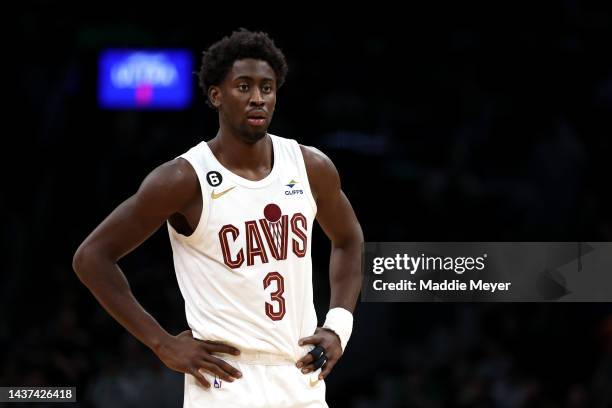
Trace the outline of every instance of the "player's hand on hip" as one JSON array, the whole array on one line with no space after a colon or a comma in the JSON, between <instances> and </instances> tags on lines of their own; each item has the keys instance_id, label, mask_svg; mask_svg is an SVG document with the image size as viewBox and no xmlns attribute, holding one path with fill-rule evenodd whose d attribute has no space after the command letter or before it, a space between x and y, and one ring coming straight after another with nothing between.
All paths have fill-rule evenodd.
<instances>
[{"instance_id":1,"label":"player's hand on hip","mask_svg":"<svg viewBox=\"0 0 612 408\"><path fill-rule=\"evenodd\" d=\"M210 354L213 353L223 353L235 355L240 354L239 350L228 345L219 342L195 339L192 334L191 330L186 330L176 336L172 336L171 339L160 346L156 353L157 355L167 367L176 371L190 374L194 376L204 387L209 388L210 384L201 373L200 369L205 370L228 382L233 382L235 378L239 378L242 376L241 372L224 361Z\"/></svg>"},{"instance_id":2,"label":"player's hand on hip","mask_svg":"<svg viewBox=\"0 0 612 408\"><path fill-rule=\"evenodd\" d=\"M340 339L336 333L326 328L317 327L314 335L300 339L298 344L301 346L308 344L321 347L325 350L324 357L325 357L321 372L319 375L319 379L324 379L331 371L343 354ZM307 374L316 370L315 365L315 358L312 354L308 353L296 363L296 366L301 369L302 373Z\"/></svg>"}]
</instances>

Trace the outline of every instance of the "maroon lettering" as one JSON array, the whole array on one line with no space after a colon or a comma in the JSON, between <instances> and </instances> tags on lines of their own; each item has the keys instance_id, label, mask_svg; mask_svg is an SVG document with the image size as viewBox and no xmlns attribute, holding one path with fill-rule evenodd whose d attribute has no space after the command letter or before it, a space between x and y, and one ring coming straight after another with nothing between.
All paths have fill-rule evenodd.
<instances>
[{"instance_id":1,"label":"maroon lettering","mask_svg":"<svg viewBox=\"0 0 612 408\"><path fill-rule=\"evenodd\" d=\"M306 255L307 247L307 237L306 233L307 229L307 221L305 216L301 213L297 213L293 215L291 221L291 225L292 231L295 235L300 240L302 244L300 249L300 244L296 239L292 239L292 248L295 255L299 257L303 257ZM298 226L298 224L301 224L303 231Z\"/></svg>"},{"instance_id":2,"label":"maroon lettering","mask_svg":"<svg viewBox=\"0 0 612 408\"><path fill-rule=\"evenodd\" d=\"M223 226L219 232L219 237L223 254L224 259L224 263L230 268L235 269L240 267L244 261L244 254L242 249L238 252L236 260L231 260L231 253L229 248L228 237L227 239L228 233L232 236L234 243L239 235L239 231L234 225L229 224Z\"/></svg>"},{"instance_id":3,"label":"maroon lettering","mask_svg":"<svg viewBox=\"0 0 612 408\"><path fill-rule=\"evenodd\" d=\"M256 221L246 221L245 225L247 240L246 239L247 247L247 265L251 267L254 263L254 258L258 255L263 263L267 263L268 259L258 227Z\"/></svg>"}]
</instances>

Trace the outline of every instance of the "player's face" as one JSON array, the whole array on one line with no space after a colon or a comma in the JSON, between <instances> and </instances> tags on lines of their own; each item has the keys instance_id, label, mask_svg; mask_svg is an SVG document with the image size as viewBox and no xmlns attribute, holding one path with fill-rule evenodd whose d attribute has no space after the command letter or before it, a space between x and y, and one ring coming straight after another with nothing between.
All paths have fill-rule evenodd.
<instances>
[{"instance_id":1,"label":"player's face","mask_svg":"<svg viewBox=\"0 0 612 408\"><path fill-rule=\"evenodd\" d=\"M235 61L232 68L218 88L218 107L220 114L220 119L243 139L250 143L256 142L265 136L273 115L276 101L276 76L274 71L266 61L253 59L244 59Z\"/></svg>"}]
</instances>

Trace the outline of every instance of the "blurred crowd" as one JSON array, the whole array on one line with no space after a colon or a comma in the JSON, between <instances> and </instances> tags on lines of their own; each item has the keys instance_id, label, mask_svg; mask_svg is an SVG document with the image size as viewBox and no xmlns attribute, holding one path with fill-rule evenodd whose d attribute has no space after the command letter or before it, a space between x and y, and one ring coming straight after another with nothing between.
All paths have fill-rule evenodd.
<instances>
[{"instance_id":1,"label":"blurred crowd","mask_svg":"<svg viewBox=\"0 0 612 408\"><path fill-rule=\"evenodd\" d=\"M353 395L351 406L359 408L388 407L574 407L607 407L612 403L612 315L610 306L581 305L581 307L562 305L548 305L535 308L529 305L456 304L450 307L435 303L433 310L449 315L445 318L433 320L427 305L417 305L428 318L421 317L422 326L417 321L396 334L392 347L385 347L393 356L381 356L386 368L369 370L369 382L362 382L359 390L371 390L367 395Z\"/></svg>"}]
</instances>

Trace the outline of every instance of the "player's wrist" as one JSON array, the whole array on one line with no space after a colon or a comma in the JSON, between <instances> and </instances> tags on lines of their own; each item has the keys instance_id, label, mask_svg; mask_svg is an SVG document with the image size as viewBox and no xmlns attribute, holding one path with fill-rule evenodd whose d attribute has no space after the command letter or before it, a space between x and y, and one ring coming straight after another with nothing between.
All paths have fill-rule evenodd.
<instances>
[{"instance_id":1,"label":"player's wrist","mask_svg":"<svg viewBox=\"0 0 612 408\"><path fill-rule=\"evenodd\" d=\"M353 314L345 308L337 307L329 310L326 316L326 320L322 327L332 331L339 337L342 350L344 352L352 331L353 321Z\"/></svg>"},{"instance_id":2,"label":"player's wrist","mask_svg":"<svg viewBox=\"0 0 612 408\"><path fill-rule=\"evenodd\" d=\"M150 341L148 345L151 350L157 355L163 354L168 347L171 342L175 340L175 337L170 334L166 332L165 333L161 333L153 337Z\"/></svg>"},{"instance_id":3,"label":"player's wrist","mask_svg":"<svg viewBox=\"0 0 612 408\"><path fill-rule=\"evenodd\" d=\"M342 342L337 332L327 327L320 327L327 332L331 333L337 338L339 343L341 344Z\"/></svg>"}]
</instances>

